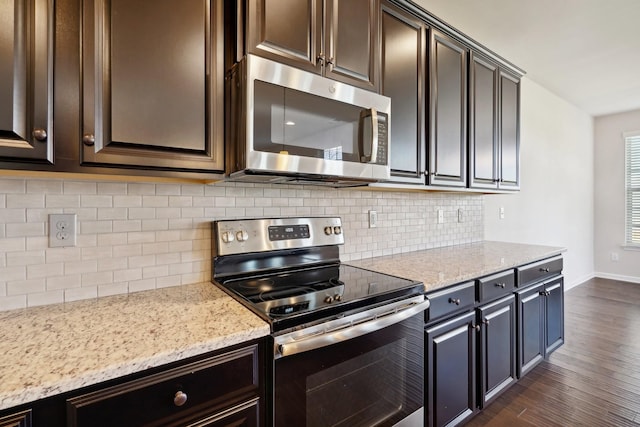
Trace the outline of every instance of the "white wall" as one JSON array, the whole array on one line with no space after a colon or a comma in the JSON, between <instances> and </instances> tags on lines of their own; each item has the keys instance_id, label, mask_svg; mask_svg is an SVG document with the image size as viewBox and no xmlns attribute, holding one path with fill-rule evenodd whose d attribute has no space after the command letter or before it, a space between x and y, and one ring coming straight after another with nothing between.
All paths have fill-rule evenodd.
<instances>
[{"instance_id":1,"label":"white wall","mask_svg":"<svg viewBox=\"0 0 640 427\"><path fill-rule=\"evenodd\" d=\"M594 235L593 118L526 77L522 79L521 96L521 190L518 194L502 195L490 195L485 197L485 239L566 247L568 251L564 254L566 287L570 288L592 277L594 269L593 255ZM498 214L500 206L505 207L505 218L501 220Z\"/></svg>"},{"instance_id":2,"label":"white wall","mask_svg":"<svg viewBox=\"0 0 640 427\"><path fill-rule=\"evenodd\" d=\"M596 276L636 282L640 283L640 251L625 250L621 247L624 241L625 214L624 141L622 136L623 132L640 130L640 110L595 118L595 247L594 251ZM611 253L617 253L619 258L617 262L611 260Z\"/></svg>"}]
</instances>

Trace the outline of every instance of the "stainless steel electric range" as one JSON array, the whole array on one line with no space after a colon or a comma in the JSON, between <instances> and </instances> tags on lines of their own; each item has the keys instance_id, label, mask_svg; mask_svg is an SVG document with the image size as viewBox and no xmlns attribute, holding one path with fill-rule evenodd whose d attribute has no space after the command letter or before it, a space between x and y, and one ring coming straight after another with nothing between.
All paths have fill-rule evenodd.
<instances>
[{"instance_id":1,"label":"stainless steel electric range","mask_svg":"<svg viewBox=\"0 0 640 427\"><path fill-rule=\"evenodd\" d=\"M422 283L351 266L340 262L338 246L344 243L344 231L340 217L310 217L215 221L213 225L213 282L268 322L271 326L269 383L273 385L269 401L269 424L276 426L422 426L424 391L423 357L424 353L424 311L428 306Z\"/></svg>"}]
</instances>

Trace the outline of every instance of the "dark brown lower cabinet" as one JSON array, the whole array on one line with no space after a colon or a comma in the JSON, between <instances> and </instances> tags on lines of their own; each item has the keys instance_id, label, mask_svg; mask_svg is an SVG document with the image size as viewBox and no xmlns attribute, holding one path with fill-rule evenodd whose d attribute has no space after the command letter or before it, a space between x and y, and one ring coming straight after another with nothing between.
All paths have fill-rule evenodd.
<instances>
[{"instance_id":1,"label":"dark brown lower cabinet","mask_svg":"<svg viewBox=\"0 0 640 427\"><path fill-rule=\"evenodd\" d=\"M527 287L517 292L518 318L518 378L522 377L552 352L564 343L564 295L563 276L556 278Z\"/></svg>"},{"instance_id":2,"label":"dark brown lower cabinet","mask_svg":"<svg viewBox=\"0 0 640 427\"><path fill-rule=\"evenodd\" d=\"M479 353L479 407L482 408L496 398L499 394L516 381L516 315L515 296L513 294L492 303L479 307L477 311L480 328Z\"/></svg>"},{"instance_id":3,"label":"dark brown lower cabinet","mask_svg":"<svg viewBox=\"0 0 640 427\"><path fill-rule=\"evenodd\" d=\"M463 424L484 408L552 352L564 343L564 293L563 278L559 273L562 268L562 259L558 257L550 260L500 272L471 281L458 284L426 294L431 303L425 322L425 377L427 394L425 404L425 425L431 427L451 427ZM547 275L554 270L555 276ZM527 282L521 278L531 278Z\"/></svg>"},{"instance_id":4,"label":"dark brown lower cabinet","mask_svg":"<svg viewBox=\"0 0 640 427\"><path fill-rule=\"evenodd\" d=\"M72 427L101 427L132 425L159 426L183 426L187 425L208 426L252 426L257 424L259 405L258 346L255 345L194 362L152 375L67 399L67 426Z\"/></svg>"},{"instance_id":5,"label":"dark brown lower cabinet","mask_svg":"<svg viewBox=\"0 0 640 427\"><path fill-rule=\"evenodd\" d=\"M476 411L475 397L476 383L476 333L475 312L469 312L451 319L426 328L425 376L427 393L426 412L427 419L426 426L441 426L456 425L470 418Z\"/></svg>"},{"instance_id":6,"label":"dark brown lower cabinet","mask_svg":"<svg viewBox=\"0 0 640 427\"><path fill-rule=\"evenodd\" d=\"M25 410L19 412L0 417L0 427L32 427L31 418L31 410Z\"/></svg>"}]
</instances>

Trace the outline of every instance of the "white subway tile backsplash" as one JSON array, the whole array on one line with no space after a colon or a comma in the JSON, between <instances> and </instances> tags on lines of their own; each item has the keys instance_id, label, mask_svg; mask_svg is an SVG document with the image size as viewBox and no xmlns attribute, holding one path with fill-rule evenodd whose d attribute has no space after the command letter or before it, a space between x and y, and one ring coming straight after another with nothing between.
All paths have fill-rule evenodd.
<instances>
[{"instance_id":1,"label":"white subway tile backsplash","mask_svg":"<svg viewBox=\"0 0 640 427\"><path fill-rule=\"evenodd\" d=\"M0 298L0 311L4 311L9 310L27 308L27 295L16 295L14 296L4 296Z\"/></svg>"},{"instance_id":2,"label":"white subway tile backsplash","mask_svg":"<svg viewBox=\"0 0 640 427\"><path fill-rule=\"evenodd\" d=\"M156 195L156 185L149 183L129 183L128 186L128 192L129 194L152 195Z\"/></svg>"},{"instance_id":3,"label":"white subway tile backsplash","mask_svg":"<svg viewBox=\"0 0 640 427\"><path fill-rule=\"evenodd\" d=\"M107 195L82 195L80 198L80 203L83 208L112 208L114 201L114 197Z\"/></svg>"},{"instance_id":4,"label":"white subway tile backsplash","mask_svg":"<svg viewBox=\"0 0 640 427\"><path fill-rule=\"evenodd\" d=\"M53 291L49 291L36 293L32 293L27 295L27 305L31 307L51 304L60 303L64 302L64 290L55 290Z\"/></svg>"},{"instance_id":5,"label":"white subway tile backsplash","mask_svg":"<svg viewBox=\"0 0 640 427\"><path fill-rule=\"evenodd\" d=\"M364 188L339 190L310 187L228 183L212 185L103 182L25 179L0 179L0 258L0 310L76 300L211 280L211 220L251 217L306 216L338 215L342 217L347 242L339 250L344 261L483 240L483 195L433 193L405 193L386 191L373 191ZM78 217L77 247L68 248L48 248L48 214L62 212L76 213ZM378 227L368 229L368 213L369 209L378 210ZM437 224L437 208L444 209L445 224ZM464 208L464 222L457 223L457 208Z\"/></svg>"},{"instance_id":6,"label":"white subway tile backsplash","mask_svg":"<svg viewBox=\"0 0 640 427\"><path fill-rule=\"evenodd\" d=\"M91 286L87 287L66 289L64 291L64 298L65 302L69 302L79 300L84 300L88 299L97 298L98 294L97 290L97 286Z\"/></svg>"},{"instance_id":7,"label":"white subway tile backsplash","mask_svg":"<svg viewBox=\"0 0 640 427\"><path fill-rule=\"evenodd\" d=\"M60 290L64 290L74 288L79 288L82 284L82 277L78 274L71 274L67 273L63 276L53 277L47 277L47 291Z\"/></svg>"},{"instance_id":8,"label":"white subway tile backsplash","mask_svg":"<svg viewBox=\"0 0 640 427\"><path fill-rule=\"evenodd\" d=\"M7 295L18 295L34 293L41 292L45 291L46 287L46 278L35 278L37 279L32 279L11 281L7 281Z\"/></svg>"}]
</instances>

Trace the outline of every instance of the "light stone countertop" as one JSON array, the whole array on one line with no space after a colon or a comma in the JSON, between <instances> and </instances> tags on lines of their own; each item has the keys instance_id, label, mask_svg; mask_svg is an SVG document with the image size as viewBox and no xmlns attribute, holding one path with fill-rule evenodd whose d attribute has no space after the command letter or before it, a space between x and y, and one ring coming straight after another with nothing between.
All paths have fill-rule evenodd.
<instances>
[{"instance_id":1,"label":"light stone countertop","mask_svg":"<svg viewBox=\"0 0 640 427\"><path fill-rule=\"evenodd\" d=\"M63 304L0 312L0 410L166 364L268 335L270 331L267 323L210 283L201 283ZM427 292L562 253L564 248L496 242L480 242L347 262L352 265L423 282Z\"/></svg>"},{"instance_id":2,"label":"light stone countertop","mask_svg":"<svg viewBox=\"0 0 640 427\"><path fill-rule=\"evenodd\" d=\"M0 312L0 410L15 406L144 370L265 336L270 333L269 325L211 283L201 283L83 301L17 310Z\"/></svg>"},{"instance_id":3,"label":"light stone countertop","mask_svg":"<svg viewBox=\"0 0 640 427\"><path fill-rule=\"evenodd\" d=\"M460 282L480 277L560 254L566 250L566 248L523 244L487 241L482 242L451 246L426 250L372 258L362 260L347 262L352 265L384 273L423 282L426 292L432 292Z\"/></svg>"}]
</instances>

